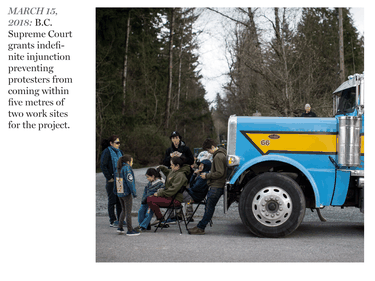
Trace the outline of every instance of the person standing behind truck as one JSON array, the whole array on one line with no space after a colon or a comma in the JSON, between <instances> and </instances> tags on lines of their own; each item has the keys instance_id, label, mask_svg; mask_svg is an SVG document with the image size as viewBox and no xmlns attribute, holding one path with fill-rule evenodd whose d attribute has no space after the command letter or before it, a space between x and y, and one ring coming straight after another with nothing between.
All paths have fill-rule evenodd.
<instances>
[{"instance_id":1,"label":"person standing behind truck","mask_svg":"<svg viewBox=\"0 0 375 281\"><path fill-rule=\"evenodd\" d=\"M207 202L205 208L205 212L201 221L194 228L188 229L189 234L196 235L200 235L205 234L205 228L212 218L215 210L216 205L220 198L224 192L224 186L226 181L227 159L227 151L223 148L218 148L216 142L209 138L204 141L202 148L212 154L213 154L213 160L210 172L201 174L201 179L207 179L209 190L207 196Z\"/></svg>"},{"instance_id":2,"label":"person standing behind truck","mask_svg":"<svg viewBox=\"0 0 375 281\"><path fill-rule=\"evenodd\" d=\"M305 107L305 111L306 112L302 113L301 117L317 117L317 116L313 111L312 113L310 104L306 104Z\"/></svg>"}]
</instances>

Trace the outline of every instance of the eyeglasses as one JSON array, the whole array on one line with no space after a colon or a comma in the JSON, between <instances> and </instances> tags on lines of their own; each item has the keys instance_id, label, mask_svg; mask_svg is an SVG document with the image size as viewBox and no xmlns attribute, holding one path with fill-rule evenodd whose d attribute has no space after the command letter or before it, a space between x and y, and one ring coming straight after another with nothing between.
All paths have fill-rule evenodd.
<instances>
[{"instance_id":1,"label":"eyeglasses","mask_svg":"<svg viewBox=\"0 0 375 281\"><path fill-rule=\"evenodd\" d=\"M116 144L120 144L119 140L118 142L113 142Z\"/></svg>"}]
</instances>

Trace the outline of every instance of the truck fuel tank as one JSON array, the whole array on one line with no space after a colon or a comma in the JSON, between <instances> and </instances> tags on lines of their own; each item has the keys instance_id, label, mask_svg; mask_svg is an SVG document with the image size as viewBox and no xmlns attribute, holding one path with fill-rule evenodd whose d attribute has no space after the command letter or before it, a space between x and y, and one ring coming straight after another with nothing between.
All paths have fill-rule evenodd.
<instances>
[{"instance_id":1,"label":"truck fuel tank","mask_svg":"<svg viewBox=\"0 0 375 281\"><path fill-rule=\"evenodd\" d=\"M339 120L339 124L338 147L338 164L342 166L352 167L356 167L360 166L361 162L360 155L361 157L361 139L360 135L362 124L362 118L355 116L342 116L338 118Z\"/></svg>"}]
</instances>

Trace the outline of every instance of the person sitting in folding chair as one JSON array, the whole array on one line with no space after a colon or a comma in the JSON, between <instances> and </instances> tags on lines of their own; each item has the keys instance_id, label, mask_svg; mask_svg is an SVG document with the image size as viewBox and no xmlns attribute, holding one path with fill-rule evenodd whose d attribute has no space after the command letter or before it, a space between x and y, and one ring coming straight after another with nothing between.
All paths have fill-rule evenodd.
<instances>
[{"instance_id":1,"label":"person sitting in folding chair","mask_svg":"<svg viewBox=\"0 0 375 281\"><path fill-rule=\"evenodd\" d=\"M198 168L193 174L190 180L190 184L187 188L183 193L183 202L186 203L186 216L188 222L193 222L193 208L192 203L198 203L203 201L207 194L209 188L207 183L207 179L204 179L199 176L202 172L207 173L211 170L211 161L207 159L200 162L197 162Z\"/></svg>"},{"instance_id":2,"label":"person sitting in folding chair","mask_svg":"<svg viewBox=\"0 0 375 281\"><path fill-rule=\"evenodd\" d=\"M172 201L172 197L175 196L174 202L175 206L179 206L183 200L183 196L180 189L186 186L188 182L186 175L190 173L190 165L185 164L185 160L183 156L179 157L176 156L171 158L171 170L164 166L159 166L160 170L163 172L166 177L165 188L154 193L154 195L147 197L147 203L156 216L156 220L151 225L159 224L163 220L163 216L160 210L160 207L169 207Z\"/></svg>"},{"instance_id":3,"label":"person sitting in folding chair","mask_svg":"<svg viewBox=\"0 0 375 281\"><path fill-rule=\"evenodd\" d=\"M141 206L138 212L138 219L139 225L135 229L136 231L141 232L147 230L151 230L151 226L150 224L152 217L154 213L150 209L147 203L147 197L152 195L160 189L164 187L164 183L160 174L160 169L148 168L145 175L149 182L144 189L144 191L141 202Z\"/></svg>"}]
</instances>

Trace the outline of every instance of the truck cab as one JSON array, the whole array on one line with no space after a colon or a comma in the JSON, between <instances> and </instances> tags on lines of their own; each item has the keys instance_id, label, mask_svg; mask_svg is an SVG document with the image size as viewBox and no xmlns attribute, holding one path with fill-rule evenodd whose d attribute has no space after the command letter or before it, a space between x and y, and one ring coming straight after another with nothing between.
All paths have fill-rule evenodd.
<instances>
[{"instance_id":1,"label":"truck cab","mask_svg":"<svg viewBox=\"0 0 375 281\"><path fill-rule=\"evenodd\" d=\"M228 180L225 188L224 197L224 211L234 202L238 202L239 213L242 221L253 234L263 237L280 237L288 235L298 228L304 217L306 208L318 210L327 206L358 207L363 213L364 165L364 75L356 74L352 76L333 92L334 107L334 117L316 117L312 118L294 117L263 117L231 116L228 121L227 151L228 155Z\"/></svg>"}]
</instances>

